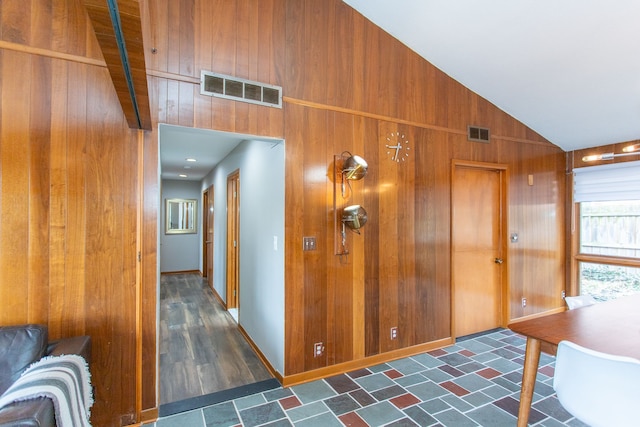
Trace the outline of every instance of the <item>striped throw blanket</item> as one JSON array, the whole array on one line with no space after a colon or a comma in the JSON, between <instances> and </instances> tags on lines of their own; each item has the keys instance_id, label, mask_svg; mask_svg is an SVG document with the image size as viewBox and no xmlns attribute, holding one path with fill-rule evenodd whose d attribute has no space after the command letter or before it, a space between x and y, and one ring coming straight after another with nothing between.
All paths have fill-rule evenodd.
<instances>
[{"instance_id":1,"label":"striped throw blanket","mask_svg":"<svg viewBox=\"0 0 640 427\"><path fill-rule=\"evenodd\" d=\"M52 399L54 406L57 427L75 427L90 426L90 409L93 404L93 398L90 380L90 373L86 361L79 355L62 355L45 357L29 366L17 381L8 388L0 397L0 408L14 402L43 397Z\"/></svg>"}]
</instances>

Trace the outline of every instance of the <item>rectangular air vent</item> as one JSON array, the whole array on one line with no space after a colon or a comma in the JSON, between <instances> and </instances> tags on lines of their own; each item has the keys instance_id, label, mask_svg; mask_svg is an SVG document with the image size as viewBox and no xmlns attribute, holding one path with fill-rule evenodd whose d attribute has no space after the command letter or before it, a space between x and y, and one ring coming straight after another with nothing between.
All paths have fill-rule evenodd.
<instances>
[{"instance_id":1,"label":"rectangular air vent","mask_svg":"<svg viewBox=\"0 0 640 427\"><path fill-rule=\"evenodd\" d=\"M238 78L202 70L201 73L201 94L229 99L273 107L282 108L282 89L281 87Z\"/></svg>"},{"instance_id":2,"label":"rectangular air vent","mask_svg":"<svg viewBox=\"0 0 640 427\"><path fill-rule=\"evenodd\" d=\"M478 142L489 143L490 139L490 132L488 128L483 128L475 126L468 126L468 140Z\"/></svg>"}]
</instances>

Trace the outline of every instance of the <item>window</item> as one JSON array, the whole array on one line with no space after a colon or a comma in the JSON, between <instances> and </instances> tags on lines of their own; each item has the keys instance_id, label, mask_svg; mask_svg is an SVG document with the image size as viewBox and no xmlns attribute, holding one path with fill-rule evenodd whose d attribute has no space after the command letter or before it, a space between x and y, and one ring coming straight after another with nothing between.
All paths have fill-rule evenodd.
<instances>
[{"instance_id":1,"label":"window","mask_svg":"<svg viewBox=\"0 0 640 427\"><path fill-rule=\"evenodd\" d=\"M584 168L574 170L574 202L576 202L577 222L577 252L574 257L579 293L591 295L596 299L601 301L640 292L640 188L638 181L640 174L640 162L626 162L614 164Z\"/></svg>"}]
</instances>

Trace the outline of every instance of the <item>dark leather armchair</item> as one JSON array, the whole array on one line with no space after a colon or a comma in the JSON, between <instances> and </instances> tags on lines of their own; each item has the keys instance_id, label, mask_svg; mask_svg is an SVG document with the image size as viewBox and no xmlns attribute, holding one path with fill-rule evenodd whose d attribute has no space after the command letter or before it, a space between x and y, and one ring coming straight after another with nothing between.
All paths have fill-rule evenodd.
<instances>
[{"instance_id":1,"label":"dark leather armchair","mask_svg":"<svg viewBox=\"0 0 640 427\"><path fill-rule=\"evenodd\" d=\"M48 342L48 331L45 325L25 325L0 327L0 395L4 392L22 373L28 366L45 356L52 356L68 354L76 354L82 356L89 364L91 359L91 338L87 336L79 336ZM53 404L50 399L42 397L12 404L0 409L0 427L29 426L39 427L50 426L56 426Z\"/></svg>"}]
</instances>

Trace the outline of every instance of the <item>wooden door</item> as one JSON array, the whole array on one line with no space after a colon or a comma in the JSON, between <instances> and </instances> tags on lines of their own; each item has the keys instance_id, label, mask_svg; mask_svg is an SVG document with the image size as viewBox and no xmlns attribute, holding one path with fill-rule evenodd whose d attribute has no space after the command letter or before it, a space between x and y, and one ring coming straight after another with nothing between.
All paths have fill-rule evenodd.
<instances>
[{"instance_id":1,"label":"wooden door","mask_svg":"<svg viewBox=\"0 0 640 427\"><path fill-rule=\"evenodd\" d=\"M227 309L238 308L239 286L239 218L240 208L239 204L240 196L239 188L240 178L239 170L238 169L227 177L227 255L226 278L227 282L226 293L226 299Z\"/></svg>"},{"instance_id":2,"label":"wooden door","mask_svg":"<svg viewBox=\"0 0 640 427\"><path fill-rule=\"evenodd\" d=\"M469 163L454 163L452 177L452 272L454 303L453 314L453 326L454 336L458 337L491 329L504 325L504 293L503 278L505 265L503 261L503 222L506 217L503 211L506 179L506 171L495 166Z\"/></svg>"},{"instance_id":3,"label":"wooden door","mask_svg":"<svg viewBox=\"0 0 640 427\"><path fill-rule=\"evenodd\" d=\"M203 234L204 238L203 253L203 264L205 272L204 273L209 286L213 291L213 270L214 248L213 242L214 240L214 197L213 184L203 193L203 206L204 210L203 215L203 228L205 231Z\"/></svg>"}]
</instances>

